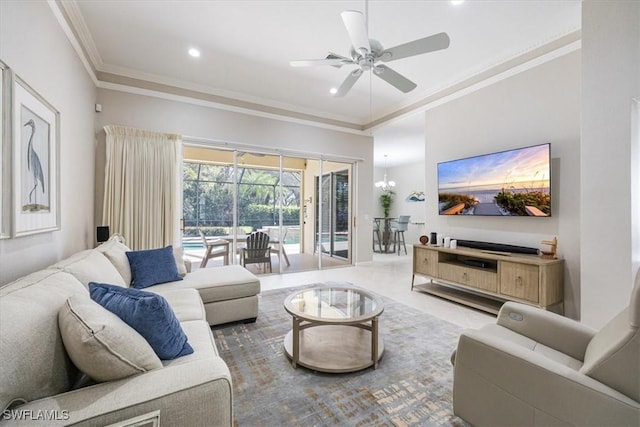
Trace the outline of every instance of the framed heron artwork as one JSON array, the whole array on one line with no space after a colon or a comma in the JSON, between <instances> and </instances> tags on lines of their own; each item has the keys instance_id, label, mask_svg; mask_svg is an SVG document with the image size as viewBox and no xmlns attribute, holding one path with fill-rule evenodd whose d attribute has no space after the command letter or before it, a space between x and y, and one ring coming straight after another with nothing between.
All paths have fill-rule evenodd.
<instances>
[{"instance_id":1,"label":"framed heron artwork","mask_svg":"<svg viewBox=\"0 0 640 427\"><path fill-rule=\"evenodd\" d=\"M19 77L15 75L13 89L13 236L17 237L60 229L59 180L59 112Z\"/></svg>"},{"instance_id":2,"label":"framed heron artwork","mask_svg":"<svg viewBox=\"0 0 640 427\"><path fill-rule=\"evenodd\" d=\"M11 199L11 139L10 135L11 123L11 70L4 62L0 60L0 163L1 167L0 172L0 239L11 237L10 229L11 225L11 215L10 211Z\"/></svg>"}]
</instances>

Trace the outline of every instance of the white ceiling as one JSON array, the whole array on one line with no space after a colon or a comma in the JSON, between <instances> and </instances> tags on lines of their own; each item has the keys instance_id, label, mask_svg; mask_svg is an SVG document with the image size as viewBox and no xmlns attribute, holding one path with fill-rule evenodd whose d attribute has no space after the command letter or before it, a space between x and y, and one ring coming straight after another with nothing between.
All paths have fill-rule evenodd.
<instances>
[{"instance_id":1,"label":"white ceiling","mask_svg":"<svg viewBox=\"0 0 640 427\"><path fill-rule=\"evenodd\" d=\"M579 29L580 25L580 1L545 0L494 1L470 0L454 6L450 1L404 1L372 0L367 4L363 1L250 1L198 1L182 0L114 1L71 1L62 3L96 71L146 80L316 116L363 126L422 100L453 85ZM440 32L447 32L451 40L449 49L391 62L386 64L416 83L419 87L406 95L376 77L363 76L345 98L334 98L327 91L339 85L354 66L335 67L294 68L289 65L290 60L324 58L329 51L349 56L350 43L340 15L343 10L367 10L369 37L379 40L386 48ZM376 158L378 165L387 149L397 151L400 143L408 159L415 158L415 147L423 147L421 113L407 119L374 129ZM191 46L201 50L201 58L191 58L186 52ZM389 154L389 165L399 163Z\"/></svg>"}]
</instances>

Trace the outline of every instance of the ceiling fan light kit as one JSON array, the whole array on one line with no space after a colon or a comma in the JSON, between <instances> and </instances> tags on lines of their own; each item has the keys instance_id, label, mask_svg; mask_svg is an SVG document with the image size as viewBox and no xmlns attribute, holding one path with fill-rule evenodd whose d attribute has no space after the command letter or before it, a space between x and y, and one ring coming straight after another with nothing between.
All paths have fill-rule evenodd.
<instances>
[{"instance_id":1,"label":"ceiling fan light kit","mask_svg":"<svg viewBox=\"0 0 640 427\"><path fill-rule=\"evenodd\" d=\"M385 50L380 42L374 39L369 39L364 16L360 11L349 10L341 13L342 19L352 44L350 51L351 59L331 52L323 59L290 61L290 65L296 67L304 67L320 65L328 65L339 68L345 65L355 65L359 67L349 74L335 93L331 91L334 97L341 97L346 95L365 71L373 71L373 74L385 81L404 93L410 92L417 87L415 83L383 64L376 64L380 62L388 62L448 48L451 41L446 33L440 33L396 46Z\"/></svg>"}]
</instances>

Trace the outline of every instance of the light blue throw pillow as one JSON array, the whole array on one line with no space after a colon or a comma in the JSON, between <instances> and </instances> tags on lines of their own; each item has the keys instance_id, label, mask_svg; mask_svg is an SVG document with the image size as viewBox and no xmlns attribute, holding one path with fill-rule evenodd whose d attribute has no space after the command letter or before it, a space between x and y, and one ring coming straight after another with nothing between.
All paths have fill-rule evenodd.
<instances>
[{"instance_id":1,"label":"light blue throw pillow","mask_svg":"<svg viewBox=\"0 0 640 427\"><path fill-rule=\"evenodd\" d=\"M193 348L188 344L186 336L172 309L164 297L150 292L131 288L124 288L119 286L89 282L90 297L99 304L119 317L126 323L144 337L160 359L168 360L193 353Z\"/></svg>"},{"instance_id":2,"label":"light blue throw pillow","mask_svg":"<svg viewBox=\"0 0 640 427\"><path fill-rule=\"evenodd\" d=\"M139 289L162 283L183 280L178 272L172 246L170 245L164 248L157 249L134 251L127 251L126 255L129 261L132 277L131 287Z\"/></svg>"}]
</instances>

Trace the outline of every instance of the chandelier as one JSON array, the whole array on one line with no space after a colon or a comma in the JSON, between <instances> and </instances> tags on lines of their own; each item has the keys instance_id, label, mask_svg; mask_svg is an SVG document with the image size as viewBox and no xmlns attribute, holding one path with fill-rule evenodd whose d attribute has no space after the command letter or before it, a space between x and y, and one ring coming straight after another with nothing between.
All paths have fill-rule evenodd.
<instances>
[{"instance_id":1,"label":"chandelier","mask_svg":"<svg viewBox=\"0 0 640 427\"><path fill-rule=\"evenodd\" d=\"M385 161L385 171L383 176L383 180L375 183L376 187L381 189L384 191L390 191L394 186L395 188L395 182L393 181L389 181L387 177L387 156L386 154L384 155Z\"/></svg>"}]
</instances>

